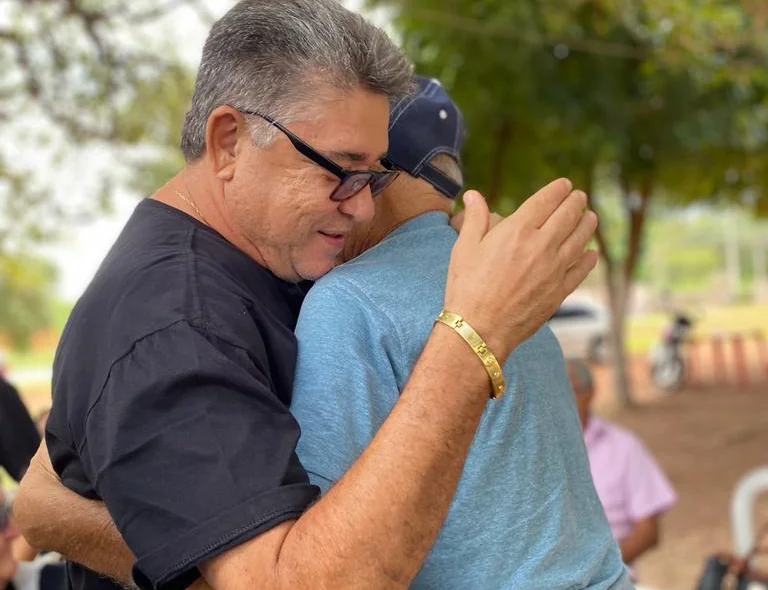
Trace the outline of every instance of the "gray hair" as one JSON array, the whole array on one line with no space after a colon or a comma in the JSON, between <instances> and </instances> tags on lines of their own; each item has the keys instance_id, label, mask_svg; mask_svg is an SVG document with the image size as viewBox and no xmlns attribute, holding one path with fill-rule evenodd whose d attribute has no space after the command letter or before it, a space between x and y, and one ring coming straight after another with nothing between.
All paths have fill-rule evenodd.
<instances>
[{"instance_id":1,"label":"gray hair","mask_svg":"<svg viewBox=\"0 0 768 590\"><path fill-rule=\"evenodd\" d=\"M567 362L570 374L573 381L573 387L576 394L585 393L594 390L594 383L592 373L590 367L584 360L578 359L569 359Z\"/></svg>"},{"instance_id":2,"label":"gray hair","mask_svg":"<svg viewBox=\"0 0 768 590\"><path fill-rule=\"evenodd\" d=\"M204 47L191 106L186 116L182 133L181 148L188 162L197 159L204 154L207 120L214 109L224 104L238 109L259 111L283 122L296 118L300 109L325 89L351 90L360 87L395 99L412 91L412 67L401 50L397 48L382 30L369 23L361 16L347 10L335 0L241 0L213 26ZM251 134L256 145L266 145L274 135L275 129L262 121L251 121Z\"/></svg>"},{"instance_id":3,"label":"gray hair","mask_svg":"<svg viewBox=\"0 0 768 590\"><path fill-rule=\"evenodd\" d=\"M464 185L464 181L462 168L458 161L451 156L445 153L439 153L430 160L429 164L447 176L462 187Z\"/></svg>"}]
</instances>

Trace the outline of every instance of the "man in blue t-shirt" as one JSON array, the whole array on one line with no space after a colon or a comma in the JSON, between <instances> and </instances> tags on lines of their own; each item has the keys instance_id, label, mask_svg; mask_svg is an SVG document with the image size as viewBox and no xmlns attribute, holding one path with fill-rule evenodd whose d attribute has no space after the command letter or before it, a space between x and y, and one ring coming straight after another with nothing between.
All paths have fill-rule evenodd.
<instances>
[{"instance_id":1,"label":"man in blue t-shirt","mask_svg":"<svg viewBox=\"0 0 768 590\"><path fill-rule=\"evenodd\" d=\"M374 220L349 240L341 257L347 262L318 281L305 300L296 330L300 350L291 409L303 430L296 450L313 483L326 492L359 457L393 409L442 307L449 259L457 237L448 220L462 183L459 155L463 138L462 115L436 80L418 78L419 91L395 104L391 112L389 162L404 173L378 198ZM500 399L489 401L478 428L446 520L412 588L441 590L506 589L627 588L631 585L593 485L579 423L559 343L546 326L512 352L503 369L508 388Z\"/></svg>"}]
</instances>

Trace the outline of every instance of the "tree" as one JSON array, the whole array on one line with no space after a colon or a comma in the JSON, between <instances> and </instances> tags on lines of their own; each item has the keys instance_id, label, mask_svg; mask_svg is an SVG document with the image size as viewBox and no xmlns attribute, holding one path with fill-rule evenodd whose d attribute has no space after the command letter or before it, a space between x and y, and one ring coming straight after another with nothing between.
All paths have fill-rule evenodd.
<instances>
[{"instance_id":1,"label":"tree","mask_svg":"<svg viewBox=\"0 0 768 590\"><path fill-rule=\"evenodd\" d=\"M0 324L3 328L4 333L15 347L25 347L33 333L48 326L51 319L52 303L48 296L55 279L55 269L45 260L30 256L0 256L0 300L3 304L0 308Z\"/></svg>"},{"instance_id":2,"label":"tree","mask_svg":"<svg viewBox=\"0 0 768 590\"><path fill-rule=\"evenodd\" d=\"M139 178L146 184L159 181L182 162L176 144L193 83L193 75L167 40L157 34L156 23L184 7L195 10L204 21L213 20L202 0L135 0L129 3L116 0L7 0L0 8L0 120L4 128L0 159L0 265L3 308L10 310L33 305L42 308L43 288L50 291L50 276L44 265L22 254L38 243L59 237L60 228L81 219L87 219L109 208L114 186L128 178ZM101 190L63 203L54 198L54 188L40 178L39 169L49 169L71 151L94 146L114 153L115 166L100 180ZM9 312L0 314L0 331L20 332L14 318L30 316ZM30 281L6 274L27 264ZM35 153L34 161L24 161L23 154Z\"/></svg>"},{"instance_id":3,"label":"tree","mask_svg":"<svg viewBox=\"0 0 768 590\"><path fill-rule=\"evenodd\" d=\"M629 290L642 254L643 232L654 199L680 204L695 198L736 198L741 183L723 186L729 170L757 167L765 148L765 139L748 130L764 114L765 76L760 65L765 53L759 22L765 22L766 11L759 2L716 1L528 0L509 2L502 0L372 0L369 4L387 6L394 12L394 24L419 72L439 77L461 105L469 130L465 153L467 177L502 212L511 211L518 196L526 195L555 175L567 175L590 193L592 205L599 213L605 193L617 193L623 206L616 225L600 227L597 234L613 317L613 353L616 395L623 404L631 403L623 341ZM759 174L754 171L750 185L756 187Z\"/></svg>"}]
</instances>

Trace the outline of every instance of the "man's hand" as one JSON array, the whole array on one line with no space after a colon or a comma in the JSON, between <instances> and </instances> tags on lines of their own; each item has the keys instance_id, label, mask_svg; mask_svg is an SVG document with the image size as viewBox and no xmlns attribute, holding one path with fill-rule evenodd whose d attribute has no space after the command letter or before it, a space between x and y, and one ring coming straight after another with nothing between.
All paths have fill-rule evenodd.
<instances>
[{"instance_id":1,"label":"man's hand","mask_svg":"<svg viewBox=\"0 0 768 590\"><path fill-rule=\"evenodd\" d=\"M517 345L535 332L554 312L564 299L582 282L597 263L597 253L585 249L597 226L597 216L586 209L587 199L583 191L572 191L572 184L566 179L559 179L546 186L522 204L516 212L491 229L489 212L482 195L472 190L465 194L466 213L462 228L452 254L445 297L445 308L463 316L489 344L501 363Z\"/></svg>"},{"instance_id":2,"label":"man's hand","mask_svg":"<svg viewBox=\"0 0 768 590\"><path fill-rule=\"evenodd\" d=\"M463 210L452 215L450 219L450 224L458 234L460 231L463 225L465 213ZM497 213L493 212L490 215L489 229L492 229L497 226L497 225L506 218Z\"/></svg>"}]
</instances>

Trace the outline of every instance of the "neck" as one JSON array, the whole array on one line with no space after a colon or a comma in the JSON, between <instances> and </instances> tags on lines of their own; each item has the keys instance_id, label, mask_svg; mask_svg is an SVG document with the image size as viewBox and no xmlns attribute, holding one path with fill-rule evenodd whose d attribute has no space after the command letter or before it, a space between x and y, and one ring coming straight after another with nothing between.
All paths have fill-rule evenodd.
<instances>
[{"instance_id":1,"label":"neck","mask_svg":"<svg viewBox=\"0 0 768 590\"><path fill-rule=\"evenodd\" d=\"M586 431L589 423L590 417L590 412L587 410L579 410L579 416L582 428L582 431Z\"/></svg>"},{"instance_id":2,"label":"neck","mask_svg":"<svg viewBox=\"0 0 768 590\"><path fill-rule=\"evenodd\" d=\"M205 164L203 160L189 163L168 182L155 193L152 198L182 211L213 229L229 242L249 256L262 266L266 266L258 247L237 232L231 225L221 206L224 201L223 188L222 184L205 172Z\"/></svg>"},{"instance_id":3,"label":"neck","mask_svg":"<svg viewBox=\"0 0 768 590\"><path fill-rule=\"evenodd\" d=\"M453 211L454 204L452 200L446 197L421 180L417 183L407 183L393 191L384 193L377 202L377 212L372 229L370 233L372 245L379 242L396 229L411 220L423 214L431 212L442 212L450 215Z\"/></svg>"}]
</instances>

